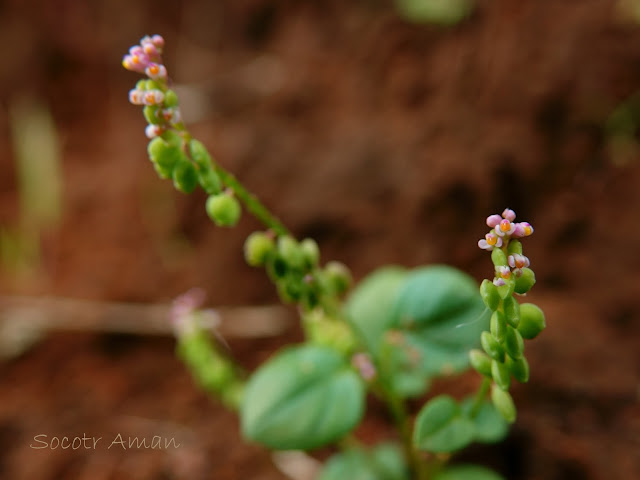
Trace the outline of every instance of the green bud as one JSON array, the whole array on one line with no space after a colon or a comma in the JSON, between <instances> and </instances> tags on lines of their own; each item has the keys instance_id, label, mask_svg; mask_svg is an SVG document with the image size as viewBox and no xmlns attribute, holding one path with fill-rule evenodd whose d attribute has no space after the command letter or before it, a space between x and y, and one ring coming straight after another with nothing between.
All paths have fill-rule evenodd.
<instances>
[{"instance_id":1,"label":"green bud","mask_svg":"<svg viewBox=\"0 0 640 480\"><path fill-rule=\"evenodd\" d=\"M351 274L348 268L343 263L335 261L330 261L325 267L324 271L327 277L327 279L333 291L339 294L345 292L350 286L352 282Z\"/></svg>"},{"instance_id":2,"label":"green bud","mask_svg":"<svg viewBox=\"0 0 640 480\"><path fill-rule=\"evenodd\" d=\"M211 168L203 169L201 166L198 171L198 180L204 191L211 195L219 193L222 191L222 184L220 179L216 172L210 169Z\"/></svg>"},{"instance_id":3,"label":"green bud","mask_svg":"<svg viewBox=\"0 0 640 480\"><path fill-rule=\"evenodd\" d=\"M146 121L150 124L158 125L162 122L157 115L159 108L155 106L148 105L143 108L143 114Z\"/></svg>"},{"instance_id":4,"label":"green bud","mask_svg":"<svg viewBox=\"0 0 640 480\"><path fill-rule=\"evenodd\" d=\"M522 358L517 359L507 358L507 365L516 380L522 383L528 382L530 373L530 368L528 362L524 356L520 357Z\"/></svg>"},{"instance_id":5,"label":"green bud","mask_svg":"<svg viewBox=\"0 0 640 480\"><path fill-rule=\"evenodd\" d=\"M149 90L159 90L164 91L165 87L160 83L154 80L150 79L146 81L146 89Z\"/></svg>"},{"instance_id":6,"label":"green bud","mask_svg":"<svg viewBox=\"0 0 640 480\"><path fill-rule=\"evenodd\" d=\"M318 265L320 256L319 248L317 244L313 239L307 238L300 243L300 247L303 253L306 262L310 267L314 267Z\"/></svg>"},{"instance_id":7,"label":"green bud","mask_svg":"<svg viewBox=\"0 0 640 480\"><path fill-rule=\"evenodd\" d=\"M170 178L176 165L181 162L188 161L184 153L181 149L173 145L166 143L161 137L156 137L150 141L147 148L150 159L156 166L156 170L161 177L166 178Z\"/></svg>"},{"instance_id":8,"label":"green bud","mask_svg":"<svg viewBox=\"0 0 640 480\"><path fill-rule=\"evenodd\" d=\"M506 284L496 288L501 299L505 299L511 296L513 293L515 285L515 279L513 274L508 279L504 280Z\"/></svg>"},{"instance_id":9,"label":"green bud","mask_svg":"<svg viewBox=\"0 0 640 480\"><path fill-rule=\"evenodd\" d=\"M507 257L503 250L499 248L494 248L492 251L491 255L492 261L495 266L504 266L508 265L507 258Z\"/></svg>"},{"instance_id":10,"label":"green bud","mask_svg":"<svg viewBox=\"0 0 640 480\"><path fill-rule=\"evenodd\" d=\"M161 133L160 137L168 143L182 150L183 145L184 141L182 136L173 130L169 129Z\"/></svg>"},{"instance_id":11,"label":"green bud","mask_svg":"<svg viewBox=\"0 0 640 480\"><path fill-rule=\"evenodd\" d=\"M514 296L509 296L503 300L504 312L507 323L513 327L517 327L519 322L520 316L520 307L517 301L512 297Z\"/></svg>"},{"instance_id":12,"label":"green bud","mask_svg":"<svg viewBox=\"0 0 640 480\"><path fill-rule=\"evenodd\" d=\"M176 92L170 89L165 92L164 97L164 102L163 102L166 106L167 107L173 107L178 105L178 98Z\"/></svg>"},{"instance_id":13,"label":"green bud","mask_svg":"<svg viewBox=\"0 0 640 480\"><path fill-rule=\"evenodd\" d=\"M330 347L346 355L350 353L356 346L356 341L352 331L347 323L327 317L321 314L313 314L307 319L305 319L305 323L309 337L312 342Z\"/></svg>"},{"instance_id":14,"label":"green bud","mask_svg":"<svg viewBox=\"0 0 640 480\"><path fill-rule=\"evenodd\" d=\"M483 352L477 349L472 349L469 353L469 359L472 367L478 372L483 375L490 377L492 376L491 369L492 365L492 361L490 357Z\"/></svg>"},{"instance_id":15,"label":"green bud","mask_svg":"<svg viewBox=\"0 0 640 480\"><path fill-rule=\"evenodd\" d=\"M497 289L493 282L487 279L484 279L480 286L480 292L482 299L484 303L490 310L495 311L498 307L500 301L500 297Z\"/></svg>"},{"instance_id":16,"label":"green bud","mask_svg":"<svg viewBox=\"0 0 640 480\"><path fill-rule=\"evenodd\" d=\"M147 89L147 80L145 79L140 79L136 84L135 89L137 90L146 91Z\"/></svg>"},{"instance_id":17,"label":"green bud","mask_svg":"<svg viewBox=\"0 0 640 480\"><path fill-rule=\"evenodd\" d=\"M504 348L489 332L485 331L481 333L481 344L484 350L492 359L500 361L504 361L504 354L505 356Z\"/></svg>"},{"instance_id":18,"label":"green bud","mask_svg":"<svg viewBox=\"0 0 640 480\"><path fill-rule=\"evenodd\" d=\"M512 239L509 243L507 250L508 254L522 254L523 250L522 247L522 243L518 240Z\"/></svg>"},{"instance_id":19,"label":"green bud","mask_svg":"<svg viewBox=\"0 0 640 480\"><path fill-rule=\"evenodd\" d=\"M510 385L510 381L511 373L508 367L504 363L493 360L491 366L491 370L492 376L496 384L503 390L508 391Z\"/></svg>"},{"instance_id":20,"label":"green bud","mask_svg":"<svg viewBox=\"0 0 640 480\"><path fill-rule=\"evenodd\" d=\"M185 159L177 164L174 169L172 175L175 188L184 193L190 193L194 190L198 183L198 178L196 170L194 166L190 161Z\"/></svg>"},{"instance_id":21,"label":"green bud","mask_svg":"<svg viewBox=\"0 0 640 480\"><path fill-rule=\"evenodd\" d=\"M254 232L247 237L244 246L244 250L245 258L248 264L255 267L262 266L265 262L268 256L274 251L275 245L273 238L264 232Z\"/></svg>"},{"instance_id":22,"label":"green bud","mask_svg":"<svg viewBox=\"0 0 640 480\"><path fill-rule=\"evenodd\" d=\"M515 359L522 358L524 350L524 342L522 337L520 333L515 329L508 325L505 339L504 346L508 355Z\"/></svg>"},{"instance_id":23,"label":"green bud","mask_svg":"<svg viewBox=\"0 0 640 480\"><path fill-rule=\"evenodd\" d=\"M191 157L194 161L201 169L206 170L210 170L212 166L212 160L205 146L197 140L193 139L189 143L189 150Z\"/></svg>"},{"instance_id":24,"label":"green bud","mask_svg":"<svg viewBox=\"0 0 640 480\"><path fill-rule=\"evenodd\" d=\"M520 334L527 339L534 339L546 326L545 317L543 312L536 304L526 303L520 306L520 322L517 327Z\"/></svg>"},{"instance_id":25,"label":"green bud","mask_svg":"<svg viewBox=\"0 0 640 480\"><path fill-rule=\"evenodd\" d=\"M218 194L209 196L206 203L206 210L208 215L215 224L219 226L226 226L231 227L236 225L241 215L241 207L237 199L232 195L225 193Z\"/></svg>"},{"instance_id":26,"label":"green bud","mask_svg":"<svg viewBox=\"0 0 640 480\"><path fill-rule=\"evenodd\" d=\"M287 264L290 268L301 269L304 264L304 254L298 242L292 237L287 235L278 236L277 245L278 252L280 256Z\"/></svg>"},{"instance_id":27,"label":"green bud","mask_svg":"<svg viewBox=\"0 0 640 480\"><path fill-rule=\"evenodd\" d=\"M288 275L280 280L277 285L278 291L282 300L287 303L296 302L300 300L304 292L304 285L301 278L295 275Z\"/></svg>"},{"instance_id":28,"label":"green bud","mask_svg":"<svg viewBox=\"0 0 640 480\"><path fill-rule=\"evenodd\" d=\"M530 268L522 268L522 275L516 279L514 291L519 294L524 294L528 292L532 288L536 281L535 274Z\"/></svg>"},{"instance_id":29,"label":"green bud","mask_svg":"<svg viewBox=\"0 0 640 480\"><path fill-rule=\"evenodd\" d=\"M504 315L501 311L494 311L491 317L490 324L490 331L494 338L500 342L503 342L504 340L507 327L506 321Z\"/></svg>"},{"instance_id":30,"label":"green bud","mask_svg":"<svg viewBox=\"0 0 640 480\"><path fill-rule=\"evenodd\" d=\"M498 412L504 417L507 422L512 423L516 420L516 409L512 398L509 392L503 390L496 385L493 385L491 391L491 399Z\"/></svg>"}]
</instances>

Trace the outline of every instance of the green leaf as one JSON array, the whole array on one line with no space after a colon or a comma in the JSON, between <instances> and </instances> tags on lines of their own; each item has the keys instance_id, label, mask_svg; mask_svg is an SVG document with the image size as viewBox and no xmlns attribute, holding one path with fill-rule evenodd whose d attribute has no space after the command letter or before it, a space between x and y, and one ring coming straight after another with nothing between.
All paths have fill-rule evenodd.
<instances>
[{"instance_id":1,"label":"green leaf","mask_svg":"<svg viewBox=\"0 0 640 480\"><path fill-rule=\"evenodd\" d=\"M363 415L365 390L363 383L338 352L326 347L306 345L289 348L278 353L254 373L247 384L243 403L240 410L242 432L249 439L275 449L312 449L337 440L357 425Z\"/></svg>"},{"instance_id":2,"label":"green leaf","mask_svg":"<svg viewBox=\"0 0 640 480\"><path fill-rule=\"evenodd\" d=\"M334 455L327 463L316 480L343 480L347 479L356 480L408 480L408 470L400 448L391 444L383 444L371 450L355 449Z\"/></svg>"},{"instance_id":3,"label":"green leaf","mask_svg":"<svg viewBox=\"0 0 640 480\"><path fill-rule=\"evenodd\" d=\"M469 366L468 351L478 345L481 332L488 328L490 313L481 300L476 283L472 278L456 269L446 266L431 266L413 270L398 291L394 313L394 326L404 330L408 345L420 352L422 359L420 365L426 381L432 377L464 371Z\"/></svg>"},{"instance_id":4,"label":"green leaf","mask_svg":"<svg viewBox=\"0 0 640 480\"><path fill-rule=\"evenodd\" d=\"M484 467L473 465L457 465L445 469L436 475L433 480L504 480L504 478L495 472Z\"/></svg>"},{"instance_id":5,"label":"green leaf","mask_svg":"<svg viewBox=\"0 0 640 480\"><path fill-rule=\"evenodd\" d=\"M441 395L429 401L418 414L415 425L413 441L416 448L436 453L447 452L452 452L461 448L473 441L475 433L474 423L463 415L459 406L453 398L446 395Z\"/></svg>"},{"instance_id":6,"label":"green leaf","mask_svg":"<svg viewBox=\"0 0 640 480\"><path fill-rule=\"evenodd\" d=\"M464 400L461 404L461 408L464 414L474 423L475 429L474 441L482 443L493 443L501 441L508 434L509 425L503 417L495 408L492 403L487 401L482 404L474 418L470 418L470 412L475 399L471 397Z\"/></svg>"},{"instance_id":7,"label":"green leaf","mask_svg":"<svg viewBox=\"0 0 640 480\"><path fill-rule=\"evenodd\" d=\"M400 267L385 267L374 272L361 281L351 294L345 303L345 313L349 321L360 333L369 351L376 357L379 352L381 339L384 333L393 324L393 311L395 299L398 289L405 280L408 274L406 270Z\"/></svg>"}]
</instances>

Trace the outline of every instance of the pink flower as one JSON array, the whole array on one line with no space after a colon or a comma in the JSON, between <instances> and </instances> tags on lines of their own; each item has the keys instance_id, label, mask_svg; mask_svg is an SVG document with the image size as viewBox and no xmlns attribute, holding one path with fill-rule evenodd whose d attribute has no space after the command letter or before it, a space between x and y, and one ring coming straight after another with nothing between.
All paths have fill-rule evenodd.
<instances>
[{"instance_id":1,"label":"pink flower","mask_svg":"<svg viewBox=\"0 0 640 480\"><path fill-rule=\"evenodd\" d=\"M502 239L498 236L491 232L485 235L485 239L478 240L478 244L479 248L490 251L497 247L501 247L503 243Z\"/></svg>"},{"instance_id":2,"label":"pink flower","mask_svg":"<svg viewBox=\"0 0 640 480\"><path fill-rule=\"evenodd\" d=\"M516 228L516 224L507 219L503 219L495 229L496 234L500 236L510 235L513 234Z\"/></svg>"},{"instance_id":3,"label":"pink flower","mask_svg":"<svg viewBox=\"0 0 640 480\"><path fill-rule=\"evenodd\" d=\"M512 254L514 255L509 255L508 259L508 263L511 268L515 268L520 269L527 267L529 267L530 263L529 259L525 256L520 254Z\"/></svg>"},{"instance_id":4,"label":"pink flower","mask_svg":"<svg viewBox=\"0 0 640 480\"><path fill-rule=\"evenodd\" d=\"M492 228L496 227L500 222L503 219L499 216L501 215L494 214L488 217L487 216L486 222L489 227Z\"/></svg>"},{"instance_id":5,"label":"pink flower","mask_svg":"<svg viewBox=\"0 0 640 480\"><path fill-rule=\"evenodd\" d=\"M515 220L516 216L515 212L512 210L508 208L502 212L502 217L512 222Z\"/></svg>"},{"instance_id":6,"label":"pink flower","mask_svg":"<svg viewBox=\"0 0 640 480\"><path fill-rule=\"evenodd\" d=\"M527 222L521 222L516 224L516 228L513 234L514 238L519 238L523 237L530 236L534 231L533 227Z\"/></svg>"},{"instance_id":7,"label":"pink flower","mask_svg":"<svg viewBox=\"0 0 640 480\"><path fill-rule=\"evenodd\" d=\"M507 266L496 266L495 268L496 276L506 280L510 278L512 273L510 268Z\"/></svg>"},{"instance_id":8,"label":"pink flower","mask_svg":"<svg viewBox=\"0 0 640 480\"><path fill-rule=\"evenodd\" d=\"M160 135L164 132L164 130L161 126L152 124L149 124L145 129L145 135L150 139L154 138Z\"/></svg>"},{"instance_id":9,"label":"pink flower","mask_svg":"<svg viewBox=\"0 0 640 480\"><path fill-rule=\"evenodd\" d=\"M129 93L129 102L135 105L144 105L144 96L145 92L142 90L136 89L132 89Z\"/></svg>"},{"instance_id":10,"label":"pink flower","mask_svg":"<svg viewBox=\"0 0 640 480\"><path fill-rule=\"evenodd\" d=\"M162 103L164 99L164 95L161 91L156 89L152 89L145 92L144 94L143 101L145 105L158 105Z\"/></svg>"},{"instance_id":11,"label":"pink flower","mask_svg":"<svg viewBox=\"0 0 640 480\"><path fill-rule=\"evenodd\" d=\"M161 79L167 79L167 71L164 65L155 63L150 63L146 68L144 72L150 78L154 80Z\"/></svg>"}]
</instances>

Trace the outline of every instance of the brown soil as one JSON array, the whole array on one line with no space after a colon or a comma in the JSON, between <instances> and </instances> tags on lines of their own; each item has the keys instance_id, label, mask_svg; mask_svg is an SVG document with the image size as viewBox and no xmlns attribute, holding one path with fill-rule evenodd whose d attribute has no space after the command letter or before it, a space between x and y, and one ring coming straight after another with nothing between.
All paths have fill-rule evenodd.
<instances>
[{"instance_id":1,"label":"brown soil","mask_svg":"<svg viewBox=\"0 0 640 480\"><path fill-rule=\"evenodd\" d=\"M509 438L499 446L474 447L459 457L495 466L508 479L640 479L640 317L640 256L634 253L640 242L640 169L637 157L621 165L608 156L604 123L617 104L640 88L640 26L617 16L613 1L560 2L480 0L473 16L453 29L409 24L399 18L389 1L317 1L253 0L218 2L44 2L0 2L0 43L4 45L0 79L0 176L0 225L14 229L19 221L19 196L7 109L22 95L32 96L50 107L61 140L65 207L61 223L42 234L42 260L31 273L3 270L0 280L3 294L39 294L112 301L165 302L195 285L207 289L211 305L266 304L277 300L264 274L243 264L242 239L259 225L246 217L234 231L214 228L205 217L202 194L185 197L157 178L145 157L144 121L125 96L137 78L119 66L121 55L146 32L165 35L168 69L182 90L184 115L197 136L300 236L314 236L326 258L345 261L358 279L381 264L450 263L483 279L491 265L474 243L485 233L484 217L509 205L537 228L526 247L539 281L530 299L546 309L549 329L526 348L532 369L531 383L514 389L520 417ZM0 369L0 477L15 479L138 478L281 479L265 452L240 441L236 419L196 389L166 339L60 332ZM141 436L163 431L185 443L175 451L105 449L32 450L33 436ZM280 341L232 341L232 352L249 367L281 345ZM383 418L366 423L359 432L366 439L380 438L386 431ZM462 393L474 387L472 375L454 387Z\"/></svg>"}]
</instances>

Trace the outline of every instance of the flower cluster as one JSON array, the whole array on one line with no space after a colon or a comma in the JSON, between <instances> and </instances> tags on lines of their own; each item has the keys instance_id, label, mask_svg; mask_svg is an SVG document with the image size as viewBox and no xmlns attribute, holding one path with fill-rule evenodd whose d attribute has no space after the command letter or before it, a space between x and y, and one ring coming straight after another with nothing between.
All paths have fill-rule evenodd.
<instances>
[{"instance_id":1,"label":"flower cluster","mask_svg":"<svg viewBox=\"0 0 640 480\"><path fill-rule=\"evenodd\" d=\"M531 235L534 231L532 226L526 222L522 222L518 223L514 222L516 215L514 211L508 208L503 211L502 215L495 214L487 217L486 223L492 230L484 236L486 237L478 241L478 246L483 249L490 251L497 247L498 248L505 246L510 238L521 238Z\"/></svg>"},{"instance_id":2,"label":"flower cluster","mask_svg":"<svg viewBox=\"0 0 640 480\"><path fill-rule=\"evenodd\" d=\"M176 94L168 88L168 76L166 67L162 63L162 49L164 45L164 40L160 35L144 36L138 45L131 47L128 54L123 57L122 65L127 69L139 73L144 73L148 78L137 83L136 87L129 92L129 100L132 104L145 106L144 115L149 124L145 131L148 138L153 138L160 135L172 127L179 126L183 121L178 107Z\"/></svg>"}]
</instances>

